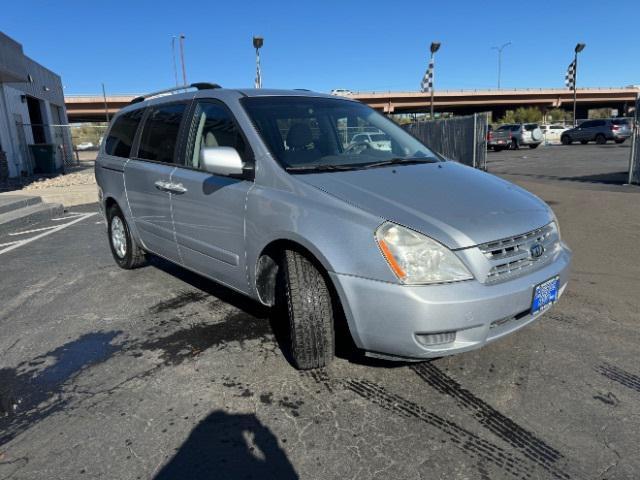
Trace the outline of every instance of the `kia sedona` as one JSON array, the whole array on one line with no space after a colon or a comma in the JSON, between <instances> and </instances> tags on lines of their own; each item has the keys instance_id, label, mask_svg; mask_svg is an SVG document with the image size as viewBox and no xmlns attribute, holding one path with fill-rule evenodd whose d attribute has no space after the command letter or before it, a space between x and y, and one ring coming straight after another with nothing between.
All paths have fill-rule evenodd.
<instances>
[{"instance_id":1,"label":"kia sedona","mask_svg":"<svg viewBox=\"0 0 640 480\"><path fill-rule=\"evenodd\" d=\"M556 303L566 288L572 252L562 240L558 221L549 206L529 192L495 176L443 158L386 117L356 100L300 90L230 89L203 83L137 98L115 116L98 154L95 170L112 255L119 266L128 270L143 265L148 255L156 255L221 284L281 313L273 317L287 324L289 353L296 368L309 369L328 365L335 356L336 336L349 335L356 348L370 356L413 361L474 350L532 323ZM357 139L357 135L383 135L385 148Z\"/></svg>"}]
</instances>

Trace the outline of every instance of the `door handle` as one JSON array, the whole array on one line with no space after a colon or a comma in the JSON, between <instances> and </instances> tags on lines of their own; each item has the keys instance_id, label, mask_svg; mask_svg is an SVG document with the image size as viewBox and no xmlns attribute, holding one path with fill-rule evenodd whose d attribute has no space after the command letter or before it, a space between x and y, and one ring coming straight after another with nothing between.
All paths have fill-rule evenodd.
<instances>
[{"instance_id":1,"label":"door handle","mask_svg":"<svg viewBox=\"0 0 640 480\"><path fill-rule=\"evenodd\" d=\"M167 190L173 193L181 194L187 192L187 188L186 188L180 183L169 183L165 186L166 190Z\"/></svg>"}]
</instances>

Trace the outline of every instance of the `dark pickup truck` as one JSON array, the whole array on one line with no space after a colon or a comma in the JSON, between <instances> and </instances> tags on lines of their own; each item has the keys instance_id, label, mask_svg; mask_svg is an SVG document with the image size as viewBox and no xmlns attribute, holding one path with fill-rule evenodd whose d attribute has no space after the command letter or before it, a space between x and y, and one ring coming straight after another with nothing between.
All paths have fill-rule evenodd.
<instances>
[{"instance_id":1,"label":"dark pickup truck","mask_svg":"<svg viewBox=\"0 0 640 480\"><path fill-rule=\"evenodd\" d=\"M502 150L507 149L511 146L512 142L512 136L510 130L500 129L495 130L490 124L488 128L487 139L487 148L492 149L497 152Z\"/></svg>"}]
</instances>

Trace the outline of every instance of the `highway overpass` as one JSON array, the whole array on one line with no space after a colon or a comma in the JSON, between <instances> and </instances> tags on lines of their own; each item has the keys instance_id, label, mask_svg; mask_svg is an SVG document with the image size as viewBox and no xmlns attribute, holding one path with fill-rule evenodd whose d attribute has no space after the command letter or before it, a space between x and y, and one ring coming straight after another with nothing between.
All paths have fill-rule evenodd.
<instances>
[{"instance_id":1,"label":"highway overpass","mask_svg":"<svg viewBox=\"0 0 640 480\"><path fill-rule=\"evenodd\" d=\"M501 117L506 110L533 106L543 109L549 109L558 107L571 110L573 102L573 92L567 89L496 89L492 90L450 90L436 91L434 97L434 108L436 112L452 112L456 114L467 114L477 112L492 111L495 118ZM354 92L351 96L384 113L421 113L430 111L431 94L418 92ZM607 107L617 109L622 114L631 108L640 92L640 88L634 87L625 88L586 88L577 90L577 118L587 118L588 110ZM101 95L68 95L65 100L69 122L105 122L105 101ZM126 105L137 95L133 94L109 95L106 100L106 110L110 117L121 108Z\"/></svg>"}]
</instances>

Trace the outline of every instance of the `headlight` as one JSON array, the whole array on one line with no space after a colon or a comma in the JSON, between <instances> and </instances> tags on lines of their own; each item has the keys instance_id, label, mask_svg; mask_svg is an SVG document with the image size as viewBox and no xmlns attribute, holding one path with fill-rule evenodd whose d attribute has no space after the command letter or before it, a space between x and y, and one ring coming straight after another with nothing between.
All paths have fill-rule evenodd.
<instances>
[{"instance_id":1,"label":"headlight","mask_svg":"<svg viewBox=\"0 0 640 480\"><path fill-rule=\"evenodd\" d=\"M456 255L446 247L430 238L404 227L390 223L385 223L377 229L375 236L381 251L395 274L404 284L427 284L451 282L472 279L472 275Z\"/></svg>"}]
</instances>

